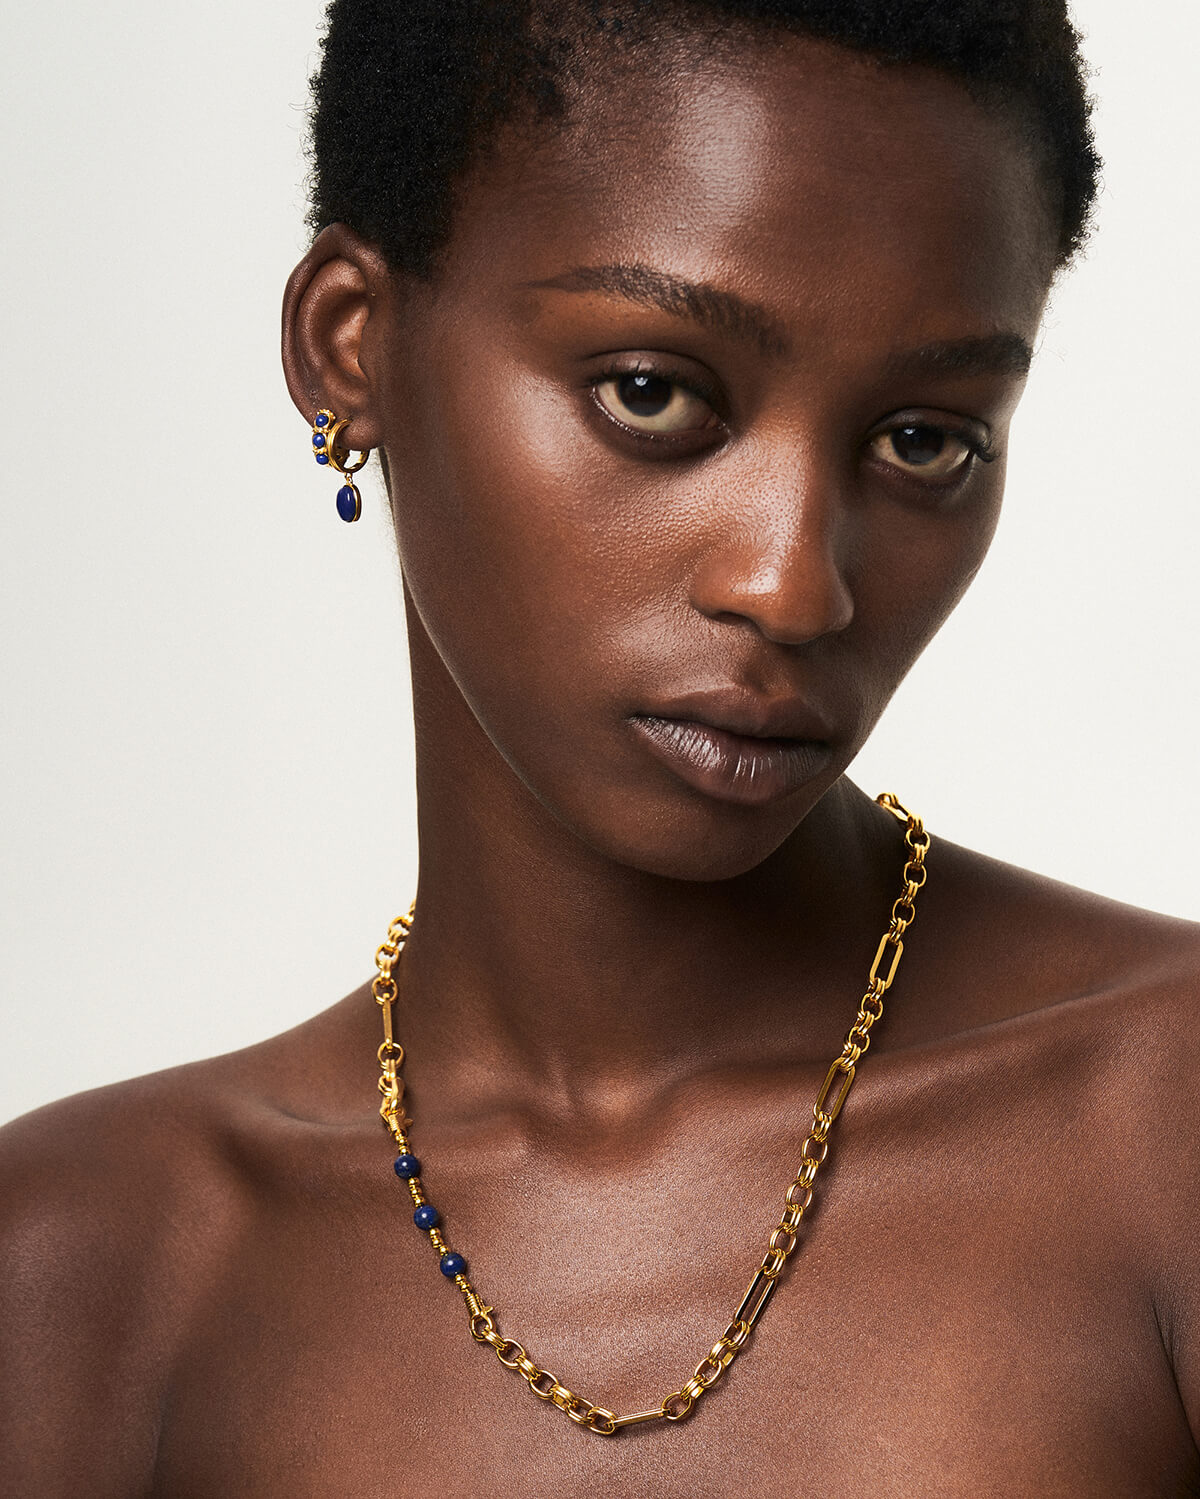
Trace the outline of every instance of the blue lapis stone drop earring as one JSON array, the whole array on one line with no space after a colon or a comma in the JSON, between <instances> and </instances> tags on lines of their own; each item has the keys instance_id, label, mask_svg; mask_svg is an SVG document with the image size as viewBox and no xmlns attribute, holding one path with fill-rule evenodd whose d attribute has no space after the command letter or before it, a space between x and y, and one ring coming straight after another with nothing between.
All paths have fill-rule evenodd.
<instances>
[{"instance_id":1,"label":"blue lapis stone drop earring","mask_svg":"<svg viewBox=\"0 0 1200 1499\"><path fill-rule=\"evenodd\" d=\"M338 491L336 504L338 514L344 522L355 522L361 514L361 495L352 478L368 461L370 450L363 450L356 462L350 462L350 451L339 440L341 431L348 424L349 418L337 419L332 411L324 408L317 412L313 422L312 448L315 460L319 466L333 466L347 481Z\"/></svg>"}]
</instances>

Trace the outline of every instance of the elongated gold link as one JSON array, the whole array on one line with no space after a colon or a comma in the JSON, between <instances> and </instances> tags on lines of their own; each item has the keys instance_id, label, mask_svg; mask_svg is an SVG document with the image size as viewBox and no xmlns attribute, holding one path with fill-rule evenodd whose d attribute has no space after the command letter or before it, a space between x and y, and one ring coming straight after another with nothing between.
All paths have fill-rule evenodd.
<instances>
[{"instance_id":1,"label":"elongated gold link","mask_svg":"<svg viewBox=\"0 0 1200 1499\"><path fill-rule=\"evenodd\" d=\"M801 1163L787 1191L780 1221L770 1234L765 1254L727 1328L696 1366L691 1378L653 1409L621 1416L574 1393L531 1358L521 1344L501 1334L492 1307L485 1304L465 1274L452 1277L467 1304L471 1337L493 1349L502 1364L520 1374L538 1400L558 1407L572 1422L603 1435L613 1435L626 1427L659 1420L683 1420L745 1347L799 1241L799 1227L812 1201L814 1181L828 1154L828 1136L850 1093L860 1059L870 1046L871 1030L883 1016L883 996L893 985L904 950L904 934L915 918L915 899L927 880L925 860L931 840L920 819L887 792L876 801L905 825L906 860L902 893L893 904L888 926L876 950L865 991L841 1052L833 1061L822 1083L812 1109L813 1123L801 1146ZM413 923L415 900L408 913L393 922L376 955L377 975L371 988L383 1014L384 1040L379 1049L381 1118L403 1154L411 1151L407 1131L413 1123L401 1112L403 1047L392 1038L392 1005L398 994L393 972ZM450 1249L437 1226L427 1230L430 1242L441 1257ZM406 1180L416 1207L426 1202L419 1175Z\"/></svg>"}]
</instances>

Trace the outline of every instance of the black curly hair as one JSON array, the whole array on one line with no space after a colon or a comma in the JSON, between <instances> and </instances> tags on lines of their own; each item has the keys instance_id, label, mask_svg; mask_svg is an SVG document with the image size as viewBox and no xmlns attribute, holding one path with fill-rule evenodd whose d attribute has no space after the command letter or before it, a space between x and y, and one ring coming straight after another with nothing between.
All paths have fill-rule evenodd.
<instances>
[{"instance_id":1,"label":"black curly hair","mask_svg":"<svg viewBox=\"0 0 1200 1499\"><path fill-rule=\"evenodd\" d=\"M1065 265L1086 238L1100 167L1091 129L1085 67L1064 0L331 0L319 69L312 81L310 225L314 229L343 221L379 247L393 268L426 280L435 277L439 252L450 238L454 184L483 152L498 126L521 116L544 121L568 119L570 90L602 43L635 56L664 41L727 37L746 27L806 34L871 55L884 63L933 65L960 81L976 97L1013 112L1036 145L1059 218L1057 264Z\"/></svg>"}]
</instances>

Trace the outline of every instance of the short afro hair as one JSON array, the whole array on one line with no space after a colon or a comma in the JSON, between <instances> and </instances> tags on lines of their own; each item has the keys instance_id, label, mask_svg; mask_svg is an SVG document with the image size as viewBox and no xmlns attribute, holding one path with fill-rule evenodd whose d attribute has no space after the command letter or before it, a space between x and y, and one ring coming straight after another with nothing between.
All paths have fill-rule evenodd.
<instances>
[{"instance_id":1,"label":"short afro hair","mask_svg":"<svg viewBox=\"0 0 1200 1499\"><path fill-rule=\"evenodd\" d=\"M1086 70L1064 0L330 0L319 68L312 81L310 226L343 222L379 247L392 269L429 281L451 233L454 185L486 148L499 126L519 117L565 120L571 81L600 41L637 53L665 37L729 35L739 28L796 32L853 49L886 63L932 65L959 81L976 97L1015 112L1035 142L1058 218L1057 266L1067 263L1086 238L1101 167L1093 139Z\"/></svg>"}]
</instances>

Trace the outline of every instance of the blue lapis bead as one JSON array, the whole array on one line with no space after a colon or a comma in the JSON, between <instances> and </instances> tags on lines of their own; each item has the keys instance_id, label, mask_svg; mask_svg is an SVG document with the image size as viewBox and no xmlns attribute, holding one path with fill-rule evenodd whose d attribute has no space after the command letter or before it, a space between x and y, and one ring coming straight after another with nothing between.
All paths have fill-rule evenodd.
<instances>
[{"instance_id":1,"label":"blue lapis bead","mask_svg":"<svg viewBox=\"0 0 1200 1499\"><path fill-rule=\"evenodd\" d=\"M319 428L325 428L328 424L329 418L323 411L315 417L314 425Z\"/></svg>"},{"instance_id":2,"label":"blue lapis bead","mask_svg":"<svg viewBox=\"0 0 1200 1499\"><path fill-rule=\"evenodd\" d=\"M439 1221L439 1214L437 1209L427 1203L416 1208L413 1216L414 1222L419 1229L429 1230L436 1226Z\"/></svg>"},{"instance_id":3,"label":"blue lapis bead","mask_svg":"<svg viewBox=\"0 0 1200 1499\"><path fill-rule=\"evenodd\" d=\"M312 444L314 448L320 450L325 448L326 444L326 438L324 434L320 433L314 433L312 439Z\"/></svg>"},{"instance_id":4,"label":"blue lapis bead","mask_svg":"<svg viewBox=\"0 0 1200 1499\"><path fill-rule=\"evenodd\" d=\"M417 1177L420 1173L420 1163L417 1157L409 1153L401 1153L396 1158L394 1164L394 1171L399 1178L407 1180Z\"/></svg>"},{"instance_id":5,"label":"blue lapis bead","mask_svg":"<svg viewBox=\"0 0 1200 1499\"><path fill-rule=\"evenodd\" d=\"M330 461L329 456L326 452L318 452L314 455L317 463L321 465L328 465Z\"/></svg>"},{"instance_id":6,"label":"blue lapis bead","mask_svg":"<svg viewBox=\"0 0 1200 1499\"><path fill-rule=\"evenodd\" d=\"M338 491L336 505L338 514L343 521L352 522L359 518L361 507L360 495L356 487L351 484L347 484Z\"/></svg>"},{"instance_id":7,"label":"blue lapis bead","mask_svg":"<svg viewBox=\"0 0 1200 1499\"><path fill-rule=\"evenodd\" d=\"M465 1272L466 1262L463 1256L454 1252L447 1252L442 1255L439 1262L440 1271L448 1278L452 1278Z\"/></svg>"}]
</instances>

